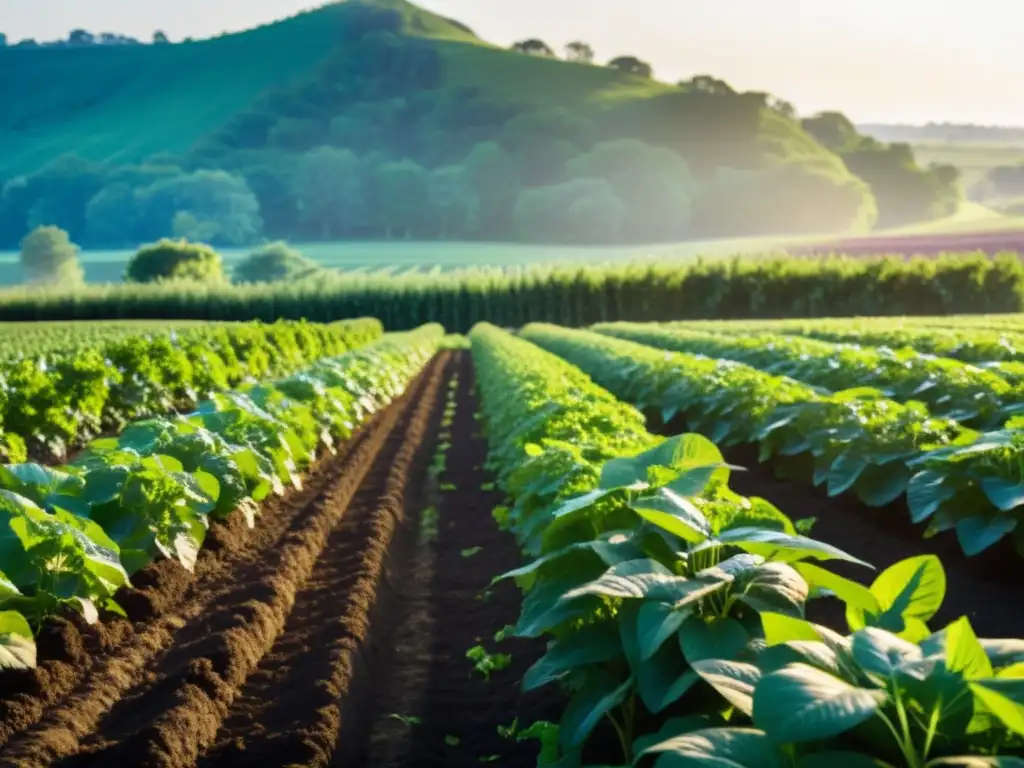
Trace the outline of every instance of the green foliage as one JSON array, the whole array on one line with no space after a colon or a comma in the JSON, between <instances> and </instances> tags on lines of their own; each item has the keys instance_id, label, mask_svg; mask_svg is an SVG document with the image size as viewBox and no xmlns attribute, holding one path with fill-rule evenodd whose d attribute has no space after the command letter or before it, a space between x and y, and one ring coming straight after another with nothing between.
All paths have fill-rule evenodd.
<instances>
[{"instance_id":1,"label":"green foliage","mask_svg":"<svg viewBox=\"0 0 1024 768\"><path fill-rule=\"evenodd\" d=\"M554 357L491 326L479 326L470 334L490 446L489 461L513 502L507 521L533 562L508 574L527 592L516 633L530 638L549 633L553 639L547 654L528 671L523 682L527 690L560 680L572 695L559 729L562 750L580 750L601 719L608 716L619 735L629 762L635 721L641 706L653 716L670 708L701 680L700 664L711 658L734 658L757 633L757 612L770 610L801 617L809 589L796 567L810 559L853 559L839 550L797 534L790 520L765 502L741 498L727 489L729 469L713 444L695 434L662 440L648 434L638 413L589 381L584 374Z\"/></svg>"},{"instance_id":2,"label":"green foliage","mask_svg":"<svg viewBox=\"0 0 1024 768\"><path fill-rule=\"evenodd\" d=\"M23 239L21 245L21 263L28 282L54 284L70 287L80 285L83 281L83 271L78 261L78 248L70 240L67 232L52 226L37 228Z\"/></svg>"},{"instance_id":3,"label":"green foliage","mask_svg":"<svg viewBox=\"0 0 1024 768\"><path fill-rule=\"evenodd\" d=\"M558 738L545 762L578 767L595 727L605 721L618 738L623 754L611 764L635 765L653 757L659 766L691 764L760 766L903 765L914 767L967 764L1016 766L1024 741L1020 688L1024 643L1017 640L977 640L965 617L934 634L927 625L945 597L945 573L935 556L906 560L886 570L868 587L834 574L817 561L854 560L836 548L797 533L789 518L762 500L741 498L727 488L730 469L713 443L695 434L660 440L646 433L631 407L614 401L582 372L522 339L481 324L470 333L492 466L513 505L501 515L533 562L507 574L525 592L517 635L550 637L547 653L523 677L525 690L557 682L570 699L559 725L545 732ZM805 601L827 593L847 603L848 637L803 619ZM576 340L581 360L588 342L601 349L599 335L532 327L524 336L566 349ZM621 378L643 379L645 357L622 355ZM691 358L664 372L668 382L700 358ZM610 368L611 358L591 357L592 372ZM747 418L745 402L732 403L738 418ZM639 346L607 340L628 353Z\"/></svg>"},{"instance_id":4,"label":"green foliage","mask_svg":"<svg viewBox=\"0 0 1024 768\"><path fill-rule=\"evenodd\" d=\"M568 242L603 243L620 241L626 208L609 183L600 179L582 178L560 184L527 190L521 193L516 204L514 215L516 229L522 239L543 242Z\"/></svg>"},{"instance_id":5,"label":"green foliage","mask_svg":"<svg viewBox=\"0 0 1024 768\"><path fill-rule=\"evenodd\" d=\"M188 280L218 282L225 280L221 258L210 246L181 240L162 240L157 243L142 247L130 261L126 271L125 278L127 282L146 283L167 280Z\"/></svg>"},{"instance_id":6,"label":"green foliage","mask_svg":"<svg viewBox=\"0 0 1024 768\"><path fill-rule=\"evenodd\" d=\"M702 236L727 236L741 233L780 234L839 232L863 232L871 229L877 221L878 213L876 202L867 184L842 169L800 160L780 163L766 169L744 170L725 168L717 171L695 204L694 229Z\"/></svg>"},{"instance_id":7,"label":"green foliage","mask_svg":"<svg viewBox=\"0 0 1024 768\"><path fill-rule=\"evenodd\" d=\"M929 451L972 442L978 435L949 419L934 419L920 403L903 406L885 398L876 390L860 388L831 395L797 381L736 362L682 353L670 354L634 341L673 342L674 330L614 324L595 326L603 335L534 324L524 329L522 336L575 364L615 394L638 407L657 412L666 422L679 415L692 427L724 446L759 442L762 460L773 458L795 478L825 486L830 495L853 492L868 506L883 506L910 492L914 461Z\"/></svg>"},{"instance_id":8,"label":"green foliage","mask_svg":"<svg viewBox=\"0 0 1024 768\"><path fill-rule=\"evenodd\" d=\"M75 292L9 290L0 294L0 321L141 318L230 320L291 318L325 322L344 316L377 316L391 329L409 329L425 322L440 322L454 332L465 332L478 320L511 327L538 320L574 327L612 320L647 321L742 317L798 317L917 314L926 315L978 312L1020 312L1024 306L1024 265L1010 253L993 258L975 254L932 258L809 258L771 257L579 266L534 266L514 271L495 268L438 273L320 275L318 281L257 285L154 285L88 286Z\"/></svg>"},{"instance_id":9,"label":"green foliage","mask_svg":"<svg viewBox=\"0 0 1024 768\"><path fill-rule=\"evenodd\" d=\"M1021 396L997 373L956 361L919 353L911 348L896 350L833 343L794 336L768 334L730 335L711 333L679 326L627 326L601 326L600 330L628 339L675 351L737 361L831 391L847 390L857 387L875 388L898 402L922 401L937 415L977 426L994 426L1005 422L1009 409L1021 403Z\"/></svg>"},{"instance_id":10,"label":"green foliage","mask_svg":"<svg viewBox=\"0 0 1024 768\"><path fill-rule=\"evenodd\" d=\"M34 664L21 615L37 625L64 606L76 607L90 623L97 620L99 608L124 614L112 598L117 589L129 584L129 576L157 557L171 558L192 571L211 522L238 511L254 527L260 503L272 493L282 493L286 485L301 487L300 475L319 453L335 451L335 440L346 440L357 426L397 397L433 354L444 331L438 326L427 326L413 333L388 335L359 350L320 360L298 375L212 396L189 415L137 422L115 438L96 441L65 467L56 470L33 464L17 464L0 468L0 549L5 571L0 577L0 667L26 667Z\"/></svg>"},{"instance_id":11,"label":"green foliage","mask_svg":"<svg viewBox=\"0 0 1024 768\"><path fill-rule=\"evenodd\" d=\"M314 261L306 258L298 251L283 241L279 241L262 246L254 251L234 268L232 276L234 281L244 283L269 282L301 278L316 272L320 269Z\"/></svg>"},{"instance_id":12,"label":"green foliage","mask_svg":"<svg viewBox=\"0 0 1024 768\"><path fill-rule=\"evenodd\" d=\"M910 144L897 143L886 144L860 134L850 120L839 112L823 112L802 121L802 126L824 146L842 157L849 169L868 184L877 201L880 226L893 226L941 217L955 213L961 199L959 170L949 165L937 165L927 168L918 167Z\"/></svg>"},{"instance_id":13,"label":"green foliage","mask_svg":"<svg viewBox=\"0 0 1024 768\"><path fill-rule=\"evenodd\" d=\"M373 341L382 334L382 326L375 320L360 320L327 326L282 322L271 325L204 326L179 334L170 328L161 333L114 336L60 350L38 351L0 363L0 379L5 385L0 402L0 424L8 461L25 461L26 447L44 458L63 458L70 448L106 430L119 429L129 420L191 406L211 392L237 386L247 379L289 373L322 356L341 352Z\"/></svg>"}]
</instances>

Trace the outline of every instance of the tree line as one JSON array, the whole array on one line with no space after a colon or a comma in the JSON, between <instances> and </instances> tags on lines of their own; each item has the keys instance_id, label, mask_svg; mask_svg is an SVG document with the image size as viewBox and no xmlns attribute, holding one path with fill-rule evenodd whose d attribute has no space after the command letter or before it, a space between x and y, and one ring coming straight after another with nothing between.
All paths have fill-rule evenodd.
<instances>
[{"instance_id":1,"label":"tree line","mask_svg":"<svg viewBox=\"0 0 1024 768\"><path fill-rule=\"evenodd\" d=\"M145 44L137 38L127 35L109 32L93 33L83 29L74 29L66 39L39 42L33 38L25 38L13 43L7 34L0 32L0 48L8 47L18 49L55 48L79 48L99 46L113 46L140 45ZM150 42L156 45L169 44L170 40L163 31L158 30L153 33Z\"/></svg>"}]
</instances>

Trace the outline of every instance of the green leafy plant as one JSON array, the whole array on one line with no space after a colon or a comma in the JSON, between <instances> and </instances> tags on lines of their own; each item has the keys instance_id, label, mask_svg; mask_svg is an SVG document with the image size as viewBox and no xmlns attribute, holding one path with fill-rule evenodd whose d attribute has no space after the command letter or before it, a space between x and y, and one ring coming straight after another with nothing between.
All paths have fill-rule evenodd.
<instances>
[{"instance_id":1,"label":"green leafy plant","mask_svg":"<svg viewBox=\"0 0 1024 768\"><path fill-rule=\"evenodd\" d=\"M503 670L507 668L511 665L512 659L511 655L500 653L493 654L488 652L483 646L478 645L469 649L466 654L466 658L473 662L475 671L482 675L486 681L490 681L491 675L495 672Z\"/></svg>"}]
</instances>

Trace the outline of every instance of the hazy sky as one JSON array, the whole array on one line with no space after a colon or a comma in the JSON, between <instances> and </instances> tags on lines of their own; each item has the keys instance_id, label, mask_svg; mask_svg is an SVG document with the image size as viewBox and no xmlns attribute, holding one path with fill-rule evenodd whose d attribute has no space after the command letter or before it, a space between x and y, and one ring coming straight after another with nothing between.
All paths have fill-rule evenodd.
<instances>
[{"instance_id":1,"label":"hazy sky","mask_svg":"<svg viewBox=\"0 0 1024 768\"><path fill-rule=\"evenodd\" d=\"M791 101L804 113L836 107L858 121L952 121L1024 125L1024 100L1012 96L1024 76L1024 49L1018 40L1024 13L1013 0L629 0L423 0L422 5L465 22L483 37L499 44L534 35L558 48L574 38L589 41L603 60L627 52L652 62L659 77L672 81L705 71L727 79L739 88L771 91ZM13 39L64 37L71 28L120 32L148 38L154 29L164 29L174 40L189 35L199 37L253 26L316 5L308 0L0 0L0 30Z\"/></svg>"}]
</instances>

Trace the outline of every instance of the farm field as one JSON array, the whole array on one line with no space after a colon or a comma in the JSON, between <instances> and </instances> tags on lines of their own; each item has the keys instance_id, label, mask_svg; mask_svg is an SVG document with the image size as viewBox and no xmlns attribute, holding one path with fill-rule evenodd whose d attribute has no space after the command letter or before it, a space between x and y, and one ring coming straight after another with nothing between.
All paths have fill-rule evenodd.
<instances>
[{"instance_id":1,"label":"farm field","mask_svg":"<svg viewBox=\"0 0 1024 768\"><path fill-rule=\"evenodd\" d=\"M700 258L777 256L783 253L841 253L853 256L870 256L891 253L910 255L929 255L980 250L989 254L1024 250L1024 217L1005 215L976 204L966 203L960 215L920 225L876 232L868 235L837 240L824 236L752 236L642 245L587 246L473 242L374 242L298 243L293 246L316 264L328 269L383 276L407 273L444 273L483 269L511 271L532 267L630 264L641 265L684 263ZM95 250L87 249L78 254L86 282L93 284L122 282L134 249ZM0 287L21 285L25 280L18 251L0 249ZM218 248L227 274L251 253L252 248Z\"/></svg>"},{"instance_id":2,"label":"farm field","mask_svg":"<svg viewBox=\"0 0 1024 768\"><path fill-rule=\"evenodd\" d=\"M961 170L964 185L967 190L983 179L988 170L1000 166L1012 166L1024 162L1024 144L1018 142L942 141L916 141L913 145L916 156L923 166L934 164L952 164Z\"/></svg>"},{"instance_id":3,"label":"farm field","mask_svg":"<svg viewBox=\"0 0 1024 768\"><path fill-rule=\"evenodd\" d=\"M171 334L140 323L106 337L89 325L49 325L70 358L142 340L151 391L196 394L154 402L82 449L0 466L0 766L113 764L181 766L476 765L630 765L645 760L779 766L837 760L895 766L965 764L1018 767L1024 736L1020 718L1024 615L1015 609L1024 544L1018 384L976 359L925 353L936 338L978 339L970 358L1003 348L987 328L949 317L913 321L863 317L847 326L829 322L602 323L583 330L531 322L515 332L478 322L465 340L432 323L406 332L387 331L377 322L193 325ZM63 392L74 378L56 341L38 387ZM233 374L213 383L183 362L225 360L237 356ZM31 447L40 427L4 421L4 431ZM886 330L909 341L899 353L866 342ZM124 401L125 387L113 385L95 412ZM1022 316L989 319L1012 329ZM79 437L96 438L83 419Z\"/></svg>"},{"instance_id":4,"label":"farm field","mask_svg":"<svg viewBox=\"0 0 1024 768\"><path fill-rule=\"evenodd\" d=\"M306 256L326 268L369 273L392 274L399 272L441 272L478 268L493 268L513 270L519 267L542 264L562 264L617 263L647 258L662 260L666 256L689 258L700 253L719 254L763 251L767 242L759 239L736 239L715 243L705 242L683 245L587 247L479 243L399 242L352 242L299 244L295 246ZM122 282L128 262L136 251L125 250L84 251L79 257L89 283ZM23 280L18 251L0 251L0 285L19 285ZM248 255L252 249L218 249L228 272Z\"/></svg>"}]
</instances>

